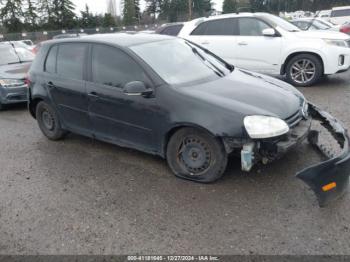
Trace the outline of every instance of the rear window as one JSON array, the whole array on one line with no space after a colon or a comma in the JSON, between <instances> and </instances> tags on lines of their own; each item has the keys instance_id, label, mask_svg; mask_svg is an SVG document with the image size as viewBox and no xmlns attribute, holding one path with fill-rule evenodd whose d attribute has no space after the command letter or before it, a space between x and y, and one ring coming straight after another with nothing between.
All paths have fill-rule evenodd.
<instances>
[{"instance_id":1,"label":"rear window","mask_svg":"<svg viewBox=\"0 0 350 262\"><path fill-rule=\"evenodd\" d=\"M82 80L83 78L84 59L86 51L86 44L78 43L73 43L71 44L61 44L58 49L57 60L57 74L65 78L71 79Z\"/></svg>"},{"instance_id":2,"label":"rear window","mask_svg":"<svg viewBox=\"0 0 350 262\"><path fill-rule=\"evenodd\" d=\"M350 16L350 9L345 9L343 10L332 10L331 15L331 17L337 17Z\"/></svg>"},{"instance_id":3,"label":"rear window","mask_svg":"<svg viewBox=\"0 0 350 262\"><path fill-rule=\"evenodd\" d=\"M4 43L0 43L0 65L4 65L9 64L24 62L29 62L33 61L35 55L28 50L24 48L18 47L14 48L11 44Z\"/></svg>"}]
</instances>

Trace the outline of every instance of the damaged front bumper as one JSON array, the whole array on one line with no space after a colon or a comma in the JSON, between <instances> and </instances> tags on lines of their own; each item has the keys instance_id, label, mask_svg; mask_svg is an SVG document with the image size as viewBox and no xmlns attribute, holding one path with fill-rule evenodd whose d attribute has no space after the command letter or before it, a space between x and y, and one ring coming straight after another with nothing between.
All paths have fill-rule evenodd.
<instances>
[{"instance_id":1,"label":"damaged front bumper","mask_svg":"<svg viewBox=\"0 0 350 262\"><path fill-rule=\"evenodd\" d=\"M321 110L312 104L309 104L309 112L314 120L320 121L321 125L330 132L330 133L339 144L341 146L342 150L340 154L336 156L331 155L324 147L320 141L318 141L318 132L313 130L308 134L309 142L319 150L326 156L328 157L328 160L309 167L297 173L296 177L303 181L313 190L317 197L320 206L322 207L331 201L341 196L347 189L349 184L350 166L349 137L345 128L341 125L339 121L326 112Z\"/></svg>"},{"instance_id":2,"label":"damaged front bumper","mask_svg":"<svg viewBox=\"0 0 350 262\"><path fill-rule=\"evenodd\" d=\"M349 184L350 166L349 137L345 128L341 125L339 121L326 112L321 110L314 105L309 103L309 118L301 120L297 125L292 128L288 134L280 138L275 138L256 141L248 141L244 143L241 152L241 162L243 171L250 171L254 164L260 161L265 164L279 158L292 148L302 143L307 138L310 144L316 148L327 157L326 161L313 165L297 173L295 176L303 181L313 190L317 197L320 206L322 207L331 201L341 196L346 190ZM319 140L319 131L312 130L312 122L318 121L337 142L341 148L341 153L335 156L331 154Z\"/></svg>"}]
</instances>

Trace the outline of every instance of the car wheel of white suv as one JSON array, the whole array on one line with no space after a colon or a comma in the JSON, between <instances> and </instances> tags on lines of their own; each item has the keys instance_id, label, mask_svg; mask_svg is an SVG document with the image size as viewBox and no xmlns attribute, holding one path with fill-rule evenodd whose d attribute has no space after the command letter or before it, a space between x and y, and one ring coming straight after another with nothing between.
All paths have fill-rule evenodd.
<instances>
[{"instance_id":1,"label":"car wheel of white suv","mask_svg":"<svg viewBox=\"0 0 350 262\"><path fill-rule=\"evenodd\" d=\"M322 63L319 58L313 55L309 54L300 54L292 58L288 63L286 67L286 75L287 81L291 84L295 86L310 86L316 83L321 77L323 73L323 68Z\"/></svg>"}]
</instances>

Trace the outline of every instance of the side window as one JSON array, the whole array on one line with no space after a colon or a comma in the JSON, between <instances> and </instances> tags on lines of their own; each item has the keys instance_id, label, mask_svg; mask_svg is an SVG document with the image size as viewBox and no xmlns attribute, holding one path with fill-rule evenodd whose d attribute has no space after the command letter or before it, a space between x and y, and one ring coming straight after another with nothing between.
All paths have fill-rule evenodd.
<instances>
[{"instance_id":1,"label":"side window","mask_svg":"<svg viewBox=\"0 0 350 262\"><path fill-rule=\"evenodd\" d=\"M263 35L262 32L264 29L270 28L271 27L264 22L255 18L239 18L239 31L241 36L261 36Z\"/></svg>"},{"instance_id":2,"label":"side window","mask_svg":"<svg viewBox=\"0 0 350 262\"><path fill-rule=\"evenodd\" d=\"M120 50L116 48L111 47L102 45L93 45L92 62L92 81L96 83L102 84L119 88L121 88L127 83L133 81L145 81L146 77L141 67L133 60L126 54Z\"/></svg>"},{"instance_id":3,"label":"side window","mask_svg":"<svg viewBox=\"0 0 350 262\"><path fill-rule=\"evenodd\" d=\"M203 23L198 26L192 33L192 35L237 35L237 19L233 19L232 18L228 19L221 19L209 21Z\"/></svg>"},{"instance_id":4,"label":"side window","mask_svg":"<svg viewBox=\"0 0 350 262\"><path fill-rule=\"evenodd\" d=\"M56 73L56 63L57 49L58 49L56 44L55 46L51 47L49 51L49 53L46 59L45 66L45 67L44 71L50 73Z\"/></svg>"},{"instance_id":5,"label":"side window","mask_svg":"<svg viewBox=\"0 0 350 262\"><path fill-rule=\"evenodd\" d=\"M83 80L83 75L84 61L86 50L87 45L80 43L71 43L67 44L63 44L59 45L58 49L57 62L57 74L65 78L80 80Z\"/></svg>"},{"instance_id":6,"label":"side window","mask_svg":"<svg viewBox=\"0 0 350 262\"><path fill-rule=\"evenodd\" d=\"M205 35L205 33L208 22L205 22L200 24L192 31L191 35Z\"/></svg>"}]
</instances>

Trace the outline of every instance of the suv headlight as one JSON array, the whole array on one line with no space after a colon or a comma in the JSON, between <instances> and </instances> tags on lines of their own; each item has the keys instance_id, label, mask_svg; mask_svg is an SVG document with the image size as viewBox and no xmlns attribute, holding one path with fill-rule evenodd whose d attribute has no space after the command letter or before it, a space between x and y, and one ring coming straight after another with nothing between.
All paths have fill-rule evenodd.
<instances>
[{"instance_id":1,"label":"suv headlight","mask_svg":"<svg viewBox=\"0 0 350 262\"><path fill-rule=\"evenodd\" d=\"M17 87L25 85L25 82L23 80L13 79L0 79L0 86L7 88Z\"/></svg>"},{"instance_id":2,"label":"suv headlight","mask_svg":"<svg viewBox=\"0 0 350 262\"><path fill-rule=\"evenodd\" d=\"M345 40L341 40L327 39L323 39L327 44L336 46L341 47L349 47L346 41Z\"/></svg>"},{"instance_id":3,"label":"suv headlight","mask_svg":"<svg viewBox=\"0 0 350 262\"><path fill-rule=\"evenodd\" d=\"M244 119L244 125L249 136L253 139L260 139L273 137L282 135L288 132L289 131L289 127L286 123L286 122L278 118L269 116L254 115L252 116L246 116Z\"/></svg>"}]
</instances>

